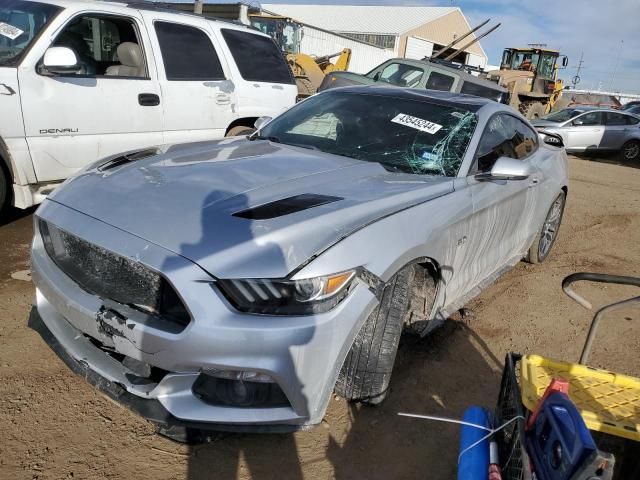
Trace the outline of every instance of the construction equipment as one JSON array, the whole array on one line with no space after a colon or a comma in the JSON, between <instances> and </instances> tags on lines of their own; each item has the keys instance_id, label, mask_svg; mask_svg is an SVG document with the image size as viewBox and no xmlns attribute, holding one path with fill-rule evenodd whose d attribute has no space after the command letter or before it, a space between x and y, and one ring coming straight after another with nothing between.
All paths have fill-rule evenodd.
<instances>
[{"instance_id":1,"label":"construction equipment","mask_svg":"<svg viewBox=\"0 0 640 480\"><path fill-rule=\"evenodd\" d=\"M504 50L499 70L490 71L485 74L487 79L495 81L509 90L511 96L510 105L529 119L540 118L549 112L561 96L564 85L562 80L558 78L558 59L561 59L561 67L566 67L569 59L557 51L548 49L545 44L532 44L526 48L508 48Z\"/></svg>"},{"instance_id":2,"label":"construction equipment","mask_svg":"<svg viewBox=\"0 0 640 480\"><path fill-rule=\"evenodd\" d=\"M336 71L344 71L348 69L351 57L351 50L346 48L339 52L323 56L315 57L301 52L301 45L303 34L303 24L288 17L264 14L253 14L249 16L252 26L272 37L285 55L295 78L299 93L299 98L304 98L314 94L322 82L326 74ZM334 63L330 62L335 57L339 57Z\"/></svg>"}]
</instances>

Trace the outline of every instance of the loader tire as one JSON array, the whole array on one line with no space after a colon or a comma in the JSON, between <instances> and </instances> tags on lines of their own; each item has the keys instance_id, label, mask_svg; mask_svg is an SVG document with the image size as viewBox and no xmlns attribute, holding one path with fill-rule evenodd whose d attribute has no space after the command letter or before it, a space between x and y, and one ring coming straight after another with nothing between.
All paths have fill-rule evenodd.
<instances>
[{"instance_id":1,"label":"loader tire","mask_svg":"<svg viewBox=\"0 0 640 480\"><path fill-rule=\"evenodd\" d=\"M299 101L313 95L317 92L317 89L309 79L305 77L296 77L296 84L298 91L298 95L297 97Z\"/></svg>"},{"instance_id":2,"label":"loader tire","mask_svg":"<svg viewBox=\"0 0 640 480\"><path fill-rule=\"evenodd\" d=\"M356 336L349 352L339 373L335 388L337 394L349 400L362 402L374 405L381 403L387 394L405 317L409 304L410 287L414 270L412 265L401 270L388 282L384 288L380 302L369 316Z\"/></svg>"},{"instance_id":3,"label":"loader tire","mask_svg":"<svg viewBox=\"0 0 640 480\"><path fill-rule=\"evenodd\" d=\"M540 102L524 102L519 105L519 110L522 115L531 120L543 117L546 113L546 109L544 104Z\"/></svg>"}]
</instances>

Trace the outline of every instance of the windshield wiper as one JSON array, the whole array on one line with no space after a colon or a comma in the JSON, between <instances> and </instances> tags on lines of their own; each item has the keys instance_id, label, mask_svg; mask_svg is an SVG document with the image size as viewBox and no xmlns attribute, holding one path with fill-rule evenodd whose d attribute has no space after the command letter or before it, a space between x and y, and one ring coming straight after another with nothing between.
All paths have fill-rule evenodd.
<instances>
[{"instance_id":1,"label":"windshield wiper","mask_svg":"<svg viewBox=\"0 0 640 480\"><path fill-rule=\"evenodd\" d=\"M248 139L252 141L257 140L266 140L270 141L274 143L282 143L278 137L274 136L267 136L267 137L259 135L256 135L251 137Z\"/></svg>"},{"instance_id":2,"label":"windshield wiper","mask_svg":"<svg viewBox=\"0 0 640 480\"><path fill-rule=\"evenodd\" d=\"M294 146L307 149L316 150L316 151L320 150L319 148L311 145L296 143L282 142L279 137L273 136L262 136L259 135L250 137L250 141L257 140L267 140L276 143L287 145Z\"/></svg>"}]
</instances>

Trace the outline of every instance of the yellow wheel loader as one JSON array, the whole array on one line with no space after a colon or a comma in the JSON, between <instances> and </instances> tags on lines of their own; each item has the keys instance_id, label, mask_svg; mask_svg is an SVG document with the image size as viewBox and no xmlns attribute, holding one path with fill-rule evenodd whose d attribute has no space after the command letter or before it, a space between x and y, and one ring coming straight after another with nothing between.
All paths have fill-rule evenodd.
<instances>
[{"instance_id":1,"label":"yellow wheel loader","mask_svg":"<svg viewBox=\"0 0 640 480\"><path fill-rule=\"evenodd\" d=\"M264 33L269 34L285 54L298 86L299 98L304 98L314 94L322 82L326 74L336 71L344 71L348 69L351 57L351 50L346 48L339 52L333 54L316 57L299 52L303 34L303 25L289 17L261 14L250 15L251 25ZM330 62L334 57L338 57L335 63Z\"/></svg>"},{"instance_id":2,"label":"yellow wheel loader","mask_svg":"<svg viewBox=\"0 0 640 480\"><path fill-rule=\"evenodd\" d=\"M533 45L527 48L506 48L503 53L500 69L487 72L486 77L490 80L495 81L509 90L511 96L509 104L530 119L539 118L550 112L560 97L564 88L563 81L558 78L558 62L560 58L562 67L566 67L568 60L566 56L561 56L558 51L547 49L537 45Z\"/></svg>"}]
</instances>

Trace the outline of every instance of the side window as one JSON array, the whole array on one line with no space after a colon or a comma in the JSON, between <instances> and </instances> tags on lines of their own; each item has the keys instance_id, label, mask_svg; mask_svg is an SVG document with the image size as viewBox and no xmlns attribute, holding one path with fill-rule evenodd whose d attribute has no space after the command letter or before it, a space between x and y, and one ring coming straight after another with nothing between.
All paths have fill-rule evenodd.
<instances>
[{"instance_id":1,"label":"side window","mask_svg":"<svg viewBox=\"0 0 640 480\"><path fill-rule=\"evenodd\" d=\"M416 87L420 82L424 73L422 69L405 64L393 63L384 68L384 70L378 75L378 80L404 87Z\"/></svg>"},{"instance_id":2,"label":"side window","mask_svg":"<svg viewBox=\"0 0 640 480\"><path fill-rule=\"evenodd\" d=\"M271 38L239 30L223 29L221 31L243 79L250 81L291 84L295 83L288 65L282 53Z\"/></svg>"},{"instance_id":3,"label":"side window","mask_svg":"<svg viewBox=\"0 0 640 480\"><path fill-rule=\"evenodd\" d=\"M464 81L460 93L482 97L501 102L503 93L499 90L495 90L482 85L477 84L470 81Z\"/></svg>"},{"instance_id":4,"label":"side window","mask_svg":"<svg viewBox=\"0 0 640 480\"><path fill-rule=\"evenodd\" d=\"M496 114L489 122L481 138L476 155L476 162L470 173L489 172L499 157L503 156L515 159L523 159L529 156L537 147L537 134L522 121L508 114Z\"/></svg>"},{"instance_id":5,"label":"side window","mask_svg":"<svg viewBox=\"0 0 640 480\"><path fill-rule=\"evenodd\" d=\"M576 118L573 122L573 126L596 126L603 125L603 118L602 112L588 112Z\"/></svg>"},{"instance_id":6,"label":"side window","mask_svg":"<svg viewBox=\"0 0 640 480\"><path fill-rule=\"evenodd\" d=\"M446 91L450 91L455 81L455 77L447 75L434 71L433 70L430 74L425 87L427 89Z\"/></svg>"},{"instance_id":7,"label":"side window","mask_svg":"<svg viewBox=\"0 0 640 480\"><path fill-rule=\"evenodd\" d=\"M605 125L610 126L624 126L629 124L627 119L632 117L619 113L607 112L606 117Z\"/></svg>"},{"instance_id":8,"label":"side window","mask_svg":"<svg viewBox=\"0 0 640 480\"><path fill-rule=\"evenodd\" d=\"M110 76L142 78L148 77L147 69L141 42L139 38L133 19L108 15L86 14L72 20L55 39L51 46L66 47L74 51L80 68L76 73L65 74L65 76Z\"/></svg>"},{"instance_id":9,"label":"side window","mask_svg":"<svg viewBox=\"0 0 640 480\"><path fill-rule=\"evenodd\" d=\"M223 80L225 76L219 58L209 37L205 32L197 28L185 25L161 21L155 21L154 26L159 43L167 80L172 81L188 81Z\"/></svg>"},{"instance_id":10,"label":"side window","mask_svg":"<svg viewBox=\"0 0 640 480\"><path fill-rule=\"evenodd\" d=\"M627 123L631 125L635 125L639 123L640 122L640 118L634 117L627 115ZM634 115L640 115L640 106L636 107L629 112L636 114Z\"/></svg>"}]
</instances>

